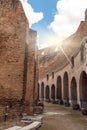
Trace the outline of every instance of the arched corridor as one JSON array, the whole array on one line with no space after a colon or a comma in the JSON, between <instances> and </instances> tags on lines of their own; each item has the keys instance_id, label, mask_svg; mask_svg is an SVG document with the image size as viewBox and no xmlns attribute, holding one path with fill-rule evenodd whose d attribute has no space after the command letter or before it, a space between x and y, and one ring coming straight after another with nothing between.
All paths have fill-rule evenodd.
<instances>
[{"instance_id":1,"label":"arched corridor","mask_svg":"<svg viewBox=\"0 0 87 130\"><path fill-rule=\"evenodd\" d=\"M79 87L80 85L80 95L81 107L87 107L87 76L85 71L83 71L80 76Z\"/></svg>"},{"instance_id":2,"label":"arched corridor","mask_svg":"<svg viewBox=\"0 0 87 130\"><path fill-rule=\"evenodd\" d=\"M56 93L57 95L57 99L61 99L62 97L62 83L61 78L62 77L58 76L57 81L57 89Z\"/></svg>"},{"instance_id":3,"label":"arched corridor","mask_svg":"<svg viewBox=\"0 0 87 130\"><path fill-rule=\"evenodd\" d=\"M46 99L44 100L49 101L50 99L50 93L49 86L47 84L45 91L45 93L46 97L45 96Z\"/></svg>"},{"instance_id":4,"label":"arched corridor","mask_svg":"<svg viewBox=\"0 0 87 130\"><path fill-rule=\"evenodd\" d=\"M49 73L46 73L45 77L39 80L40 86L40 99L43 99L44 96L44 99L52 101L56 100L55 101L55 103L60 103L60 101L66 106L70 105L74 107L73 108L77 106L82 108L83 107L87 107L87 72L86 74L87 65L85 59L83 62L81 59L81 53L83 52L79 51L73 58L74 62L74 66L72 68L72 64L68 64L68 63L64 66L62 67L64 68L55 71L51 71L55 73L55 75L53 79L52 77L52 72L50 75L51 69L50 69ZM82 44L87 41L87 39L86 37L86 41L82 42ZM86 50L85 46L86 47L84 43L84 50L85 48ZM47 74L49 78L48 79L47 81ZM42 81L44 85L41 85ZM43 72L44 74L44 69ZM85 54L84 56L86 56ZM42 87L43 86L45 87ZM43 89L45 90L42 90Z\"/></svg>"},{"instance_id":5,"label":"arched corridor","mask_svg":"<svg viewBox=\"0 0 87 130\"><path fill-rule=\"evenodd\" d=\"M68 73L66 72L64 73L63 82L63 99L68 102L69 98L69 92L68 79Z\"/></svg>"},{"instance_id":6,"label":"arched corridor","mask_svg":"<svg viewBox=\"0 0 87 130\"><path fill-rule=\"evenodd\" d=\"M51 99L54 100L55 100L55 87L54 83L51 87Z\"/></svg>"},{"instance_id":7,"label":"arched corridor","mask_svg":"<svg viewBox=\"0 0 87 130\"><path fill-rule=\"evenodd\" d=\"M77 104L77 85L75 77L73 77L71 81L71 98L72 104Z\"/></svg>"}]
</instances>

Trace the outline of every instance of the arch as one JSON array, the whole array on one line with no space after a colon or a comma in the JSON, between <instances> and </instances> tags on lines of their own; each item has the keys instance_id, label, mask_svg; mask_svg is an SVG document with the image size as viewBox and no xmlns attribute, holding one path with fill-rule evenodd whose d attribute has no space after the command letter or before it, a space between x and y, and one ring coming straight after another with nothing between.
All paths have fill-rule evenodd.
<instances>
[{"instance_id":1,"label":"arch","mask_svg":"<svg viewBox=\"0 0 87 130\"><path fill-rule=\"evenodd\" d=\"M80 89L80 100L85 101L87 101L87 76L85 71L82 71L81 75L80 76L79 87L80 87L79 91Z\"/></svg>"},{"instance_id":2,"label":"arch","mask_svg":"<svg viewBox=\"0 0 87 130\"><path fill-rule=\"evenodd\" d=\"M77 85L75 77L73 77L71 81L71 99L73 104L77 104Z\"/></svg>"},{"instance_id":3,"label":"arch","mask_svg":"<svg viewBox=\"0 0 87 130\"><path fill-rule=\"evenodd\" d=\"M41 100L44 100L44 83L42 81L41 86Z\"/></svg>"},{"instance_id":4,"label":"arch","mask_svg":"<svg viewBox=\"0 0 87 130\"><path fill-rule=\"evenodd\" d=\"M55 100L55 87L54 83L51 87L51 99L54 100Z\"/></svg>"},{"instance_id":5,"label":"arch","mask_svg":"<svg viewBox=\"0 0 87 130\"><path fill-rule=\"evenodd\" d=\"M65 101L67 100L68 102L69 98L69 88L68 81L69 83L68 74L67 72L64 73L63 82L63 97Z\"/></svg>"},{"instance_id":6,"label":"arch","mask_svg":"<svg viewBox=\"0 0 87 130\"><path fill-rule=\"evenodd\" d=\"M47 85L45 90L46 100L47 101L51 100L50 99L50 93L49 86Z\"/></svg>"},{"instance_id":7,"label":"arch","mask_svg":"<svg viewBox=\"0 0 87 130\"><path fill-rule=\"evenodd\" d=\"M57 94L56 92L57 98L57 99L61 99L62 97L62 81L60 76L58 76L57 79L57 92L56 90Z\"/></svg>"}]
</instances>

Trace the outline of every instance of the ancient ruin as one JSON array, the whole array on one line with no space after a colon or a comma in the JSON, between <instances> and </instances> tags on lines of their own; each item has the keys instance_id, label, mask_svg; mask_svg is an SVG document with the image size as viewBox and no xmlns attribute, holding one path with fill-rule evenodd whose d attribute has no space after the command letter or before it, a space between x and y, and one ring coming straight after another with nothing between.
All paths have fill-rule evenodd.
<instances>
[{"instance_id":1,"label":"ancient ruin","mask_svg":"<svg viewBox=\"0 0 87 130\"><path fill-rule=\"evenodd\" d=\"M87 8L85 12L85 18L83 22L82 20L76 32L72 35L60 43L60 46L57 45L40 50L38 56L39 54L39 80L38 84L39 92L39 99L45 101L57 102L62 103L66 105L72 105L70 106L76 105L80 107L81 108L86 108L87 106L87 64Z\"/></svg>"},{"instance_id":2,"label":"ancient ruin","mask_svg":"<svg viewBox=\"0 0 87 130\"><path fill-rule=\"evenodd\" d=\"M74 110L81 109L83 114L87 114L87 9L85 10L85 14L84 21L81 22L76 32L69 37L64 40L59 44L42 49L38 51L37 42L37 31L33 30L29 28L29 24L23 9L21 2L18 0L0 0L0 121L7 121L8 118L13 120L15 117L15 120L18 116L21 120L21 124L25 122L30 123L32 119L33 124L27 125L13 126L10 128L21 129L26 129L33 128L35 124L36 128L41 126L42 116L38 116L34 115L33 117L29 115L33 115L34 111L40 109L34 114L43 113L44 109L44 105L43 102L48 102L65 105L66 107L71 106ZM40 104L37 107L36 104ZM59 110L60 112L60 107Z\"/></svg>"},{"instance_id":3,"label":"ancient ruin","mask_svg":"<svg viewBox=\"0 0 87 130\"><path fill-rule=\"evenodd\" d=\"M3 116L3 115L7 113L9 116L10 117L14 116L15 118L15 113L19 113L17 114L20 115L24 113L24 112L28 114L29 113L33 113L34 106L37 101L38 96L37 91L38 74L37 63L37 47L36 42L37 36L37 32L33 30L29 29L28 21L27 20L20 1L18 0L0 0L0 107L2 118Z\"/></svg>"}]
</instances>

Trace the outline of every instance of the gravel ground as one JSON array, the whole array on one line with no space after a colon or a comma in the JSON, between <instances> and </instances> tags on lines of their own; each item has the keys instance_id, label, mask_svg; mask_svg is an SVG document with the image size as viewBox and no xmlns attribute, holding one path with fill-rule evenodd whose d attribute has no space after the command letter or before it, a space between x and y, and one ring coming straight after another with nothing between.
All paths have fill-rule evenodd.
<instances>
[{"instance_id":1,"label":"gravel ground","mask_svg":"<svg viewBox=\"0 0 87 130\"><path fill-rule=\"evenodd\" d=\"M87 116L82 115L81 111L76 111L71 109L73 108L69 107L65 107L64 105L58 105L49 103L45 103L45 106L43 116L43 123L41 127L40 126L39 130L87 130ZM28 124L21 123L19 118L17 118L13 120L8 120L5 122L0 121L0 130L5 130L5 129L15 125L24 126Z\"/></svg>"},{"instance_id":2,"label":"gravel ground","mask_svg":"<svg viewBox=\"0 0 87 130\"><path fill-rule=\"evenodd\" d=\"M82 115L81 111L75 111L74 109L73 111L71 107L66 107L62 105L58 105L47 103L49 104L45 104L45 107L43 117L43 122L42 127L39 128L39 130L87 130L87 116Z\"/></svg>"}]
</instances>

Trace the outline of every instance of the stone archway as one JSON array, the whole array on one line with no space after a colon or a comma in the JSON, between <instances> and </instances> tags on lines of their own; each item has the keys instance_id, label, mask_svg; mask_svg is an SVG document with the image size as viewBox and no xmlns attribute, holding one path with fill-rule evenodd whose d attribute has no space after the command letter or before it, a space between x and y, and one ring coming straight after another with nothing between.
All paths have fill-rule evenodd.
<instances>
[{"instance_id":1,"label":"stone archway","mask_svg":"<svg viewBox=\"0 0 87 130\"><path fill-rule=\"evenodd\" d=\"M51 99L54 100L55 100L55 87L54 83L51 87Z\"/></svg>"},{"instance_id":2,"label":"stone archway","mask_svg":"<svg viewBox=\"0 0 87 130\"><path fill-rule=\"evenodd\" d=\"M73 77L71 81L71 98L72 104L77 104L77 85L75 77Z\"/></svg>"},{"instance_id":3,"label":"stone archway","mask_svg":"<svg viewBox=\"0 0 87 130\"><path fill-rule=\"evenodd\" d=\"M43 102L44 98L44 83L42 81L41 86L41 99Z\"/></svg>"},{"instance_id":4,"label":"stone archway","mask_svg":"<svg viewBox=\"0 0 87 130\"><path fill-rule=\"evenodd\" d=\"M80 76L79 87L80 87L79 91L80 89L80 95L81 107L87 107L87 76L85 71L83 71Z\"/></svg>"},{"instance_id":5,"label":"stone archway","mask_svg":"<svg viewBox=\"0 0 87 130\"><path fill-rule=\"evenodd\" d=\"M46 101L50 101L50 93L49 86L47 85L45 91L45 95L46 95L45 99L46 97Z\"/></svg>"},{"instance_id":6,"label":"stone archway","mask_svg":"<svg viewBox=\"0 0 87 130\"><path fill-rule=\"evenodd\" d=\"M67 101L68 103L69 99L69 88L68 81L69 83L68 74L67 72L64 73L63 82L63 98L65 102Z\"/></svg>"},{"instance_id":7,"label":"stone archway","mask_svg":"<svg viewBox=\"0 0 87 130\"><path fill-rule=\"evenodd\" d=\"M57 99L62 99L62 81L60 76L58 76L57 81L57 92L56 90Z\"/></svg>"}]
</instances>

